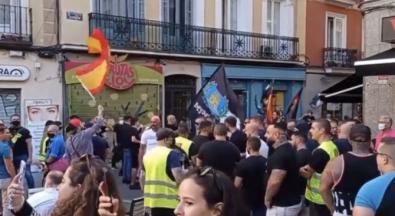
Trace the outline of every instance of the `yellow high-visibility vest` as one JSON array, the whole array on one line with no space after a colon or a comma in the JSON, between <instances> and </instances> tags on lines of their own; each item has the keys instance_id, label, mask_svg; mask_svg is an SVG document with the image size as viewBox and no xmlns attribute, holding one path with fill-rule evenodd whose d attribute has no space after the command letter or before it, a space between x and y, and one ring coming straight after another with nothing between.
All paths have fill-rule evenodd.
<instances>
[{"instance_id":1,"label":"yellow high-visibility vest","mask_svg":"<svg viewBox=\"0 0 395 216\"><path fill-rule=\"evenodd\" d=\"M192 142L192 141L186 138L179 136L177 137L176 137L175 141L177 146L181 148L187 155L189 157L190 157L189 152Z\"/></svg>"},{"instance_id":2,"label":"yellow high-visibility vest","mask_svg":"<svg viewBox=\"0 0 395 216\"><path fill-rule=\"evenodd\" d=\"M319 191L321 176L321 174L314 172L311 178L307 180L307 185L305 195L306 199L316 204L324 205L325 204L323 199ZM336 145L331 141L325 141L320 144L320 146L316 149L321 149L325 151L329 156L331 160L337 156L339 155L339 153Z\"/></svg>"},{"instance_id":3,"label":"yellow high-visibility vest","mask_svg":"<svg viewBox=\"0 0 395 216\"><path fill-rule=\"evenodd\" d=\"M49 138L50 137L44 136L46 137L43 137L40 143L39 155L38 158L40 161L44 161L46 160L46 156L47 142Z\"/></svg>"},{"instance_id":4,"label":"yellow high-visibility vest","mask_svg":"<svg viewBox=\"0 0 395 216\"><path fill-rule=\"evenodd\" d=\"M152 208L168 208L175 209L178 203L177 190L177 183L168 177L166 171L167 159L172 149L162 146L158 146L146 153L143 159L143 162L145 170L144 198L144 206Z\"/></svg>"}]
</instances>

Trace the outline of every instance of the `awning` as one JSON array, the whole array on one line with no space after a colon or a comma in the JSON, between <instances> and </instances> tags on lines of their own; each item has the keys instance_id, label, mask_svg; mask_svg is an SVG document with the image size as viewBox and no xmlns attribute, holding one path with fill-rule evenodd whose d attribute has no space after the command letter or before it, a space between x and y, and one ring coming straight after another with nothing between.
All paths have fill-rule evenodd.
<instances>
[{"instance_id":1,"label":"awning","mask_svg":"<svg viewBox=\"0 0 395 216\"><path fill-rule=\"evenodd\" d=\"M364 59L359 61L356 61L354 64L357 76L367 76L388 75L395 75L395 48L391 49L383 52Z\"/></svg>"},{"instance_id":2,"label":"awning","mask_svg":"<svg viewBox=\"0 0 395 216\"><path fill-rule=\"evenodd\" d=\"M362 97L363 81L361 76L356 76L358 75L354 74L339 82L325 90L320 93L320 98L323 102L340 103L361 103L362 101Z\"/></svg>"}]
</instances>

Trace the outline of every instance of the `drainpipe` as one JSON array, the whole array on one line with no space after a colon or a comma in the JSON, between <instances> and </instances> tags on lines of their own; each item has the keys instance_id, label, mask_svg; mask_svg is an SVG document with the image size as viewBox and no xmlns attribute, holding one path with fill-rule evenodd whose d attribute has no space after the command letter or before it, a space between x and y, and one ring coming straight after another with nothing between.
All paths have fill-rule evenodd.
<instances>
[{"instance_id":1,"label":"drainpipe","mask_svg":"<svg viewBox=\"0 0 395 216\"><path fill-rule=\"evenodd\" d=\"M56 26L56 44L57 42L56 47L59 48L60 48L60 22L61 18L60 9L60 0L56 0L56 17L57 15L56 19L57 23L56 24L57 28Z\"/></svg>"},{"instance_id":2,"label":"drainpipe","mask_svg":"<svg viewBox=\"0 0 395 216\"><path fill-rule=\"evenodd\" d=\"M225 29L225 4L226 0L222 0L222 52L226 51L225 50L225 39L224 35Z\"/></svg>"}]
</instances>

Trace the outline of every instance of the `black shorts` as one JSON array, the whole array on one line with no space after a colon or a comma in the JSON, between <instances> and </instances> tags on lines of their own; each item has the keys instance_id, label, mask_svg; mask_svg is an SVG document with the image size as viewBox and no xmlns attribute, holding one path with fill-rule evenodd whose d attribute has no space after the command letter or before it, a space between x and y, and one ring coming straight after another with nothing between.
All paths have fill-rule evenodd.
<instances>
[{"instance_id":1,"label":"black shorts","mask_svg":"<svg viewBox=\"0 0 395 216\"><path fill-rule=\"evenodd\" d=\"M132 166L132 168L136 168L137 169L139 167L138 156L139 149L131 149Z\"/></svg>"}]
</instances>

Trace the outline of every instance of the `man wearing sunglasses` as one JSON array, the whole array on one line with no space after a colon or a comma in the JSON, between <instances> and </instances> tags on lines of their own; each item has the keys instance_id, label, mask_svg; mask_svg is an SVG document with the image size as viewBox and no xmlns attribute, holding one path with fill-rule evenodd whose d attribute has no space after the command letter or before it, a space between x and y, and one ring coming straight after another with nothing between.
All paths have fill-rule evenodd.
<instances>
[{"instance_id":1,"label":"man wearing sunglasses","mask_svg":"<svg viewBox=\"0 0 395 216\"><path fill-rule=\"evenodd\" d=\"M355 206L353 212L353 216L372 216L376 215L385 216L391 216L395 215L395 206L394 208L395 200L395 138L390 137L386 137L382 139L377 151L377 162L378 168L383 175L372 180L363 185L359 191L355 200Z\"/></svg>"}]
</instances>

